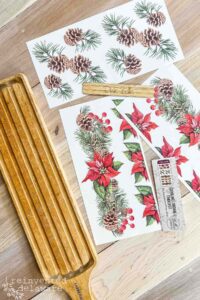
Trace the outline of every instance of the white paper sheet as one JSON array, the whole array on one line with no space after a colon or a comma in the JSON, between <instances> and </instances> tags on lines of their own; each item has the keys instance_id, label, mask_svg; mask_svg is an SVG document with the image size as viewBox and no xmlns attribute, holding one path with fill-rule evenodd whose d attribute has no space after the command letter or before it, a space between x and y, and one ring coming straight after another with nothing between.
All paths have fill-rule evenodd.
<instances>
[{"instance_id":1,"label":"white paper sheet","mask_svg":"<svg viewBox=\"0 0 200 300\"><path fill-rule=\"evenodd\" d=\"M125 122L118 113L112 100L113 99L105 98L85 104L78 105L60 110L61 116L74 165L90 224L96 245L134 236L140 234L151 232L160 229L159 217L157 212L154 193L143 156L143 151L140 143L140 139L136 136L136 132L129 126L124 130Z\"/></svg>"},{"instance_id":2,"label":"white paper sheet","mask_svg":"<svg viewBox=\"0 0 200 300\"><path fill-rule=\"evenodd\" d=\"M74 100L83 96L82 91L82 82L111 82L115 83L125 81L168 64L182 59L183 55L165 4L164 0L147 0L145 6L143 1L130 1L125 4L86 19L30 41L27 44L33 63L35 67L50 108L52 108L67 102Z\"/></svg>"},{"instance_id":3,"label":"white paper sheet","mask_svg":"<svg viewBox=\"0 0 200 300\"><path fill-rule=\"evenodd\" d=\"M195 196L198 199L200 199L200 97L199 93L186 78L174 65L162 68L153 74L144 84L154 84L160 91L157 97L159 103L155 103L154 99L128 98L120 98L125 100L116 107L124 117L146 141L160 157L176 157L179 176L182 181ZM158 127L152 128L150 122L154 122ZM149 120L144 121L145 116L149 114ZM142 113L143 117L139 114Z\"/></svg>"}]
</instances>

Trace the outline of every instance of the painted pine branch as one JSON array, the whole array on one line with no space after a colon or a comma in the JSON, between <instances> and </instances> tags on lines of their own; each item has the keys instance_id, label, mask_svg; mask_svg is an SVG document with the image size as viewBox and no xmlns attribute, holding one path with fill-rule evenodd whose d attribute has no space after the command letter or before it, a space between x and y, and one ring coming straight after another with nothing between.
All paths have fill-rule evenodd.
<instances>
[{"instance_id":1,"label":"painted pine branch","mask_svg":"<svg viewBox=\"0 0 200 300\"><path fill-rule=\"evenodd\" d=\"M159 95L158 98L159 102L158 104L159 108L163 111L163 115L168 121L178 123L184 120L184 115L189 114L193 115L196 113L192 103L186 89L181 85L179 85L173 86L173 84L171 80L167 79L162 79L158 77L157 77L152 80L151 81L151 85L152 84L158 88Z\"/></svg>"},{"instance_id":2,"label":"painted pine branch","mask_svg":"<svg viewBox=\"0 0 200 300\"><path fill-rule=\"evenodd\" d=\"M98 66L92 66L85 72L80 72L74 80L80 83L87 82L92 82L101 83L105 82L106 78L106 76L102 69Z\"/></svg>"},{"instance_id":3,"label":"painted pine branch","mask_svg":"<svg viewBox=\"0 0 200 300\"><path fill-rule=\"evenodd\" d=\"M142 64L140 60L136 56L132 54L126 55L124 51L121 49L115 48L113 48L109 50L106 55L108 63L110 63L113 69L121 75L119 76L124 76L122 75L126 72L130 74L136 74L140 72L142 68Z\"/></svg>"},{"instance_id":4,"label":"painted pine branch","mask_svg":"<svg viewBox=\"0 0 200 300\"><path fill-rule=\"evenodd\" d=\"M56 44L50 43L46 43L45 41L43 42L37 43L35 44L33 49L33 53L37 60L41 63L47 62L50 60L48 59L52 57L56 54L57 55L61 55L64 49L65 48Z\"/></svg>"},{"instance_id":5,"label":"painted pine branch","mask_svg":"<svg viewBox=\"0 0 200 300\"><path fill-rule=\"evenodd\" d=\"M160 5L150 2L142 1L137 3L134 10L138 17L142 19L144 19L145 18L148 24L157 27L162 25L165 23L166 19L165 15L160 11L161 7Z\"/></svg>"},{"instance_id":6,"label":"painted pine branch","mask_svg":"<svg viewBox=\"0 0 200 300\"><path fill-rule=\"evenodd\" d=\"M117 35L121 32L120 31L124 29L124 27L130 28L134 22L133 20L132 20L128 17L118 16L114 16L116 15L112 14L109 16L105 16L102 22L102 25L104 29L106 32L107 33L112 36L113 35Z\"/></svg>"},{"instance_id":7,"label":"painted pine branch","mask_svg":"<svg viewBox=\"0 0 200 300\"><path fill-rule=\"evenodd\" d=\"M77 51L81 52L85 50L95 49L101 42L100 34L92 30L88 30L85 32L80 28L70 28L65 32L64 39L65 43L69 46L75 46Z\"/></svg>"},{"instance_id":8,"label":"painted pine branch","mask_svg":"<svg viewBox=\"0 0 200 300\"><path fill-rule=\"evenodd\" d=\"M160 39L160 41L157 45L153 46L154 45L149 46L145 53L144 54L150 57L158 59L170 60L175 58L177 54L177 49L173 42L169 39Z\"/></svg>"},{"instance_id":9,"label":"painted pine branch","mask_svg":"<svg viewBox=\"0 0 200 300\"><path fill-rule=\"evenodd\" d=\"M71 87L68 83L62 83L62 79L60 77L56 76L53 74L46 76L44 80L44 83L46 87L49 91L49 95L53 97L60 98L62 98L66 100L71 99L73 95L73 91Z\"/></svg>"},{"instance_id":10,"label":"painted pine branch","mask_svg":"<svg viewBox=\"0 0 200 300\"><path fill-rule=\"evenodd\" d=\"M137 3L136 4L134 10L135 12L139 18L145 18L150 17L148 16L152 14L152 13L160 11L161 7L160 5L150 2L147 2L146 0L142 1L141 1Z\"/></svg>"},{"instance_id":11,"label":"painted pine branch","mask_svg":"<svg viewBox=\"0 0 200 300\"><path fill-rule=\"evenodd\" d=\"M91 30L87 30L84 35L82 40L76 46L76 51L78 52L82 52L86 50L95 49L101 44L101 39L100 34L99 34L96 32Z\"/></svg>"},{"instance_id":12,"label":"painted pine branch","mask_svg":"<svg viewBox=\"0 0 200 300\"><path fill-rule=\"evenodd\" d=\"M115 48L113 48L109 50L106 55L107 59L107 61L112 67L116 72L120 73L120 74L122 77L125 71L124 61L126 56L124 51L121 49Z\"/></svg>"}]
</instances>

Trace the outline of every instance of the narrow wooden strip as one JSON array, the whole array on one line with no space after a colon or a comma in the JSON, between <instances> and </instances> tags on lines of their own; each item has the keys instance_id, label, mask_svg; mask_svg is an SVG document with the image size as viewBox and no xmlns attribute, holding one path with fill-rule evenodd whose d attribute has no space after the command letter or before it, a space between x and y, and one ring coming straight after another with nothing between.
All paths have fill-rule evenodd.
<instances>
[{"instance_id":1,"label":"narrow wooden strip","mask_svg":"<svg viewBox=\"0 0 200 300\"><path fill-rule=\"evenodd\" d=\"M141 98L149 97L153 97L154 93L154 88L149 86L136 85L116 84L110 84L90 83L84 83L83 86L83 93L85 94L98 95L109 95L133 97L143 97Z\"/></svg>"},{"instance_id":2,"label":"narrow wooden strip","mask_svg":"<svg viewBox=\"0 0 200 300\"><path fill-rule=\"evenodd\" d=\"M21 173L14 157L10 146L4 130L0 123L0 147L2 156L4 159L5 164L9 174L12 179L15 190L20 200L20 202L23 208L31 229L34 234L38 247L40 250L41 255L44 259L46 267L43 275L46 275L46 269L48 272L49 276L54 276L59 274L59 270L53 254L46 236L42 227L41 223L31 199L30 193L27 189ZM2 168L2 173L4 177L3 169ZM40 270L44 271L44 269Z\"/></svg>"},{"instance_id":3,"label":"narrow wooden strip","mask_svg":"<svg viewBox=\"0 0 200 300\"><path fill-rule=\"evenodd\" d=\"M0 151L0 169L3 175L4 180L6 184L8 190L13 200L14 205L24 229L35 256L37 262L41 270L43 270L44 276L47 279L49 275L47 270L47 266L43 257L41 254L40 249L37 243L37 241L34 235L26 215L26 211L22 205L19 198L12 180L3 157L2 153Z\"/></svg>"},{"instance_id":4,"label":"narrow wooden strip","mask_svg":"<svg viewBox=\"0 0 200 300\"><path fill-rule=\"evenodd\" d=\"M77 252L74 248L73 242L67 226L59 206L56 199L56 196L53 191L51 186L47 175L41 162L40 158L29 130L26 123L24 119L16 98L18 96L14 94L12 87L7 88L9 95L7 99L7 104L19 135L23 144L24 148L26 150L30 163L32 167L39 186L44 197L43 199L48 207L50 212L62 244L65 250L69 263L74 271L81 267L81 263Z\"/></svg>"},{"instance_id":5,"label":"narrow wooden strip","mask_svg":"<svg viewBox=\"0 0 200 300\"><path fill-rule=\"evenodd\" d=\"M44 130L38 122L35 108L31 106L30 102L26 101L27 97L27 93L23 86L19 84L12 85L14 89L18 94L18 100L25 119L33 138L42 162L47 173L55 193L56 193L59 204L61 208L75 245L80 256L83 264L86 264L91 258L86 240L82 232L83 224L81 228L79 221L78 223L77 218L75 214L74 209L76 209L70 194L69 190L64 183L63 175L59 165L56 163L56 159L52 150L51 149L52 146L47 139L44 134ZM92 248L93 252L95 250Z\"/></svg>"},{"instance_id":6,"label":"narrow wooden strip","mask_svg":"<svg viewBox=\"0 0 200 300\"><path fill-rule=\"evenodd\" d=\"M58 235L58 234L53 223L49 212L37 183L36 179L34 175L29 161L26 153L21 143L19 135L17 133L11 117L5 104L5 100L3 102L3 96L0 105L0 118L5 131L16 159L17 160L27 186L30 191L32 200L34 204L37 211L45 232L51 245L54 256L59 266L62 275L63 274L68 273L71 269ZM5 99L9 96L6 88L1 89ZM37 229L35 227L35 232Z\"/></svg>"}]
</instances>

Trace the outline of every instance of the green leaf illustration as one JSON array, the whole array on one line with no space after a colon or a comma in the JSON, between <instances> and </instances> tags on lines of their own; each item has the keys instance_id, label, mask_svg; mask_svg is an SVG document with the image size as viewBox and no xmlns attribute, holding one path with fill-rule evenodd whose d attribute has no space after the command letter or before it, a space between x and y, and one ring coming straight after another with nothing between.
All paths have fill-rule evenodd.
<instances>
[{"instance_id":1,"label":"green leaf illustration","mask_svg":"<svg viewBox=\"0 0 200 300\"><path fill-rule=\"evenodd\" d=\"M112 100L115 105L118 106L125 100L122 99L116 99Z\"/></svg>"},{"instance_id":2,"label":"green leaf illustration","mask_svg":"<svg viewBox=\"0 0 200 300\"><path fill-rule=\"evenodd\" d=\"M192 186L192 185L190 181L186 180L186 182L191 188Z\"/></svg>"},{"instance_id":3,"label":"green leaf illustration","mask_svg":"<svg viewBox=\"0 0 200 300\"><path fill-rule=\"evenodd\" d=\"M128 149L132 152L136 152L141 151L140 144L138 143L124 143L127 148Z\"/></svg>"},{"instance_id":4,"label":"green leaf illustration","mask_svg":"<svg viewBox=\"0 0 200 300\"><path fill-rule=\"evenodd\" d=\"M162 154L162 151L160 147L155 147L160 154Z\"/></svg>"},{"instance_id":5,"label":"green leaf illustration","mask_svg":"<svg viewBox=\"0 0 200 300\"><path fill-rule=\"evenodd\" d=\"M117 118L122 119L122 117L118 110L116 108L112 108L113 113L117 116L115 117L119 117Z\"/></svg>"},{"instance_id":6,"label":"green leaf illustration","mask_svg":"<svg viewBox=\"0 0 200 300\"><path fill-rule=\"evenodd\" d=\"M125 140L131 137L132 135L131 131L128 129L127 129L123 131L123 139Z\"/></svg>"},{"instance_id":7,"label":"green leaf illustration","mask_svg":"<svg viewBox=\"0 0 200 300\"><path fill-rule=\"evenodd\" d=\"M135 183L136 183L140 182L143 178L143 177L140 172L136 172L138 173L135 173Z\"/></svg>"},{"instance_id":8,"label":"green leaf illustration","mask_svg":"<svg viewBox=\"0 0 200 300\"><path fill-rule=\"evenodd\" d=\"M120 168L123 164L122 162L118 161L114 161L113 163L113 167L115 170L119 170Z\"/></svg>"},{"instance_id":9,"label":"green leaf illustration","mask_svg":"<svg viewBox=\"0 0 200 300\"><path fill-rule=\"evenodd\" d=\"M147 216L146 219L146 225L148 226L153 224L155 220L152 216Z\"/></svg>"},{"instance_id":10,"label":"green leaf illustration","mask_svg":"<svg viewBox=\"0 0 200 300\"><path fill-rule=\"evenodd\" d=\"M132 161L131 157L132 159L132 152L130 151L125 151L123 152L125 156L126 156L128 160Z\"/></svg>"},{"instance_id":11,"label":"green leaf illustration","mask_svg":"<svg viewBox=\"0 0 200 300\"><path fill-rule=\"evenodd\" d=\"M131 114L127 113L126 112L126 116L131 120L132 118Z\"/></svg>"},{"instance_id":12,"label":"green leaf illustration","mask_svg":"<svg viewBox=\"0 0 200 300\"><path fill-rule=\"evenodd\" d=\"M136 194L135 196L139 203L143 204L143 196L140 194Z\"/></svg>"},{"instance_id":13,"label":"green leaf illustration","mask_svg":"<svg viewBox=\"0 0 200 300\"><path fill-rule=\"evenodd\" d=\"M180 139L180 144L185 144L190 143L190 138L188 136L184 135L182 135L182 137Z\"/></svg>"},{"instance_id":14,"label":"green leaf illustration","mask_svg":"<svg viewBox=\"0 0 200 300\"><path fill-rule=\"evenodd\" d=\"M138 186L136 187L139 192L143 195L146 196L150 194L152 194L152 188L149 186Z\"/></svg>"},{"instance_id":15,"label":"green leaf illustration","mask_svg":"<svg viewBox=\"0 0 200 300\"><path fill-rule=\"evenodd\" d=\"M101 186L97 181L94 181L93 184L94 189L97 194L98 194L100 198L104 199L105 198L106 190L105 192L105 187Z\"/></svg>"}]
</instances>

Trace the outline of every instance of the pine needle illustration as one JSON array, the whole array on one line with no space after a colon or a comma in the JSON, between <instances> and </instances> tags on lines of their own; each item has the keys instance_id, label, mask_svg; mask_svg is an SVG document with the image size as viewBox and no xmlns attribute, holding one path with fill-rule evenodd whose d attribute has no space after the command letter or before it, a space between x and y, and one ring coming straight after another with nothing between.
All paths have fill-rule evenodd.
<instances>
[{"instance_id":1,"label":"pine needle illustration","mask_svg":"<svg viewBox=\"0 0 200 300\"><path fill-rule=\"evenodd\" d=\"M148 24L156 27L160 26L164 24L166 20L165 15L159 10L161 10L161 6L157 4L155 4L151 2L141 1L142 2L138 2L135 6L135 8L134 10L138 17L142 19L146 19Z\"/></svg>"},{"instance_id":2,"label":"pine needle illustration","mask_svg":"<svg viewBox=\"0 0 200 300\"><path fill-rule=\"evenodd\" d=\"M123 44L129 47L134 45L135 44L139 41L139 33L133 26L134 21L129 18L120 16L116 16L111 14L110 16L105 16L103 20L102 25L107 34L111 35L112 36L117 36L117 42L118 40L120 44Z\"/></svg>"},{"instance_id":3,"label":"pine needle illustration","mask_svg":"<svg viewBox=\"0 0 200 300\"><path fill-rule=\"evenodd\" d=\"M113 48L109 50L106 55L108 63L110 63L115 71L121 74L119 75L122 76L126 72L130 74L136 74L140 72L141 70L142 64L140 60L136 56L132 54L126 55L124 51L121 49Z\"/></svg>"},{"instance_id":4,"label":"pine needle illustration","mask_svg":"<svg viewBox=\"0 0 200 300\"><path fill-rule=\"evenodd\" d=\"M76 55L71 61L71 66L70 68L73 73L77 75L76 79L74 80L80 83L87 82L105 82L106 76L105 74L99 66L92 66L92 62L87 58L81 55Z\"/></svg>"},{"instance_id":5,"label":"pine needle illustration","mask_svg":"<svg viewBox=\"0 0 200 300\"><path fill-rule=\"evenodd\" d=\"M143 46L147 48L146 52L144 54L150 57L158 59L170 60L175 58L177 54L177 49L174 44L170 39L163 39L162 34L158 31L151 28L149 28L144 30L140 37L140 41Z\"/></svg>"},{"instance_id":6,"label":"pine needle illustration","mask_svg":"<svg viewBox=\"0 0 200 300\"><path fill-rule=\"evenodd\" d=\"M70 61L68 57L62 53L65 48L61 46L57 45L52 44L54 43L39 42L41 43L36 43L33 49L33 53L37 60L41 63L47 63L50 70L59 73L65 72L65 70L68 70L70 66Z\"/></svg>"},{"instance_id":7,"label":"pine needle illustration","mask_svg":"<svg viewBox=\"0 0 200 300\"><path fill-rule=\"evenodd\" d=\"M71 46L75 46L77 52L83 52L83 51L97 48L101 43L101 41L100 34L92 30L88 30L85 32L83 32L83 30L79 28L73 28L67 30L64 36L64 40L67 45Z\"/></svg>"},{"instance_id":8,"label":"pine needle illustration","mask_svg":"<svg viewBox=\"0 0 200 300\"><path fill-rule=\"evenodd\" d=\"M49 95L53 97L67 99L65 100L71 99L73 94L73 90L72 89L68 83L62 83L62 82L61 78L52 74L47 76L46 76L44 80L44 83L46 87L49 91Z\"/></svg>"}]
</instances>

